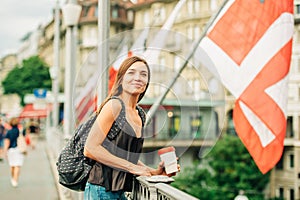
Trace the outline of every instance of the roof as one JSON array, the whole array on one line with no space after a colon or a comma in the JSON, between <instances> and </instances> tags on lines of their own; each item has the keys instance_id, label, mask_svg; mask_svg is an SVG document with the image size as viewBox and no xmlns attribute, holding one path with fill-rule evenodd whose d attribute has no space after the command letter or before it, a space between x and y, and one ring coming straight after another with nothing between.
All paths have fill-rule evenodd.
<instances>
[{"instance_id":1,"label":"roof","mask_svg":"<svg viewBox=\"0 0 300 200\"><path fill-rule=\"evenodd\" d=\"M35 109L33 105L34 104L26 104L19 116L19 118L43 118L47 117L48 113L48 109L49 111L51 107L48 105L43 109Z\"/></svg>"}]
</instances>

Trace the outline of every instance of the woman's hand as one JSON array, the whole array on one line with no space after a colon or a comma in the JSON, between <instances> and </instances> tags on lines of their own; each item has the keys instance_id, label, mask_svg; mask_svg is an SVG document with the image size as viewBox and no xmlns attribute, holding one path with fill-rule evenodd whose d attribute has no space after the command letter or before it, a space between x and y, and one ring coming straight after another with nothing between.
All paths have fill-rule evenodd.
<instances>
[{"instance_id":1,"label":"woman's hand","mask_svg":"<svg viewBox=\"0 0 300 200\"><path fill-rule=\"evenodd\" d=\"M151 175L166 175L164 166L164 162L162 160L157 167L157 169L152 169L151 171Z\"/></svg>"},{"instance_id":2,"label":"woman's hand","mask_svg":"<svg viewBox=\"0 0 300 200\"><path fill-rule=\"evenodd\" d=\"M152 175L164 175L170 177L175 176L177 172L171 173L172 174L167 174L165 170L164 163L165 162L161 161L158 166L157 169L156 169L152 171L151 172ZM180 172L180 168L181 169L179 164L177 164L178 172ZM178 158L177 159L178 161Z\"/></svg>"}]
</instances>

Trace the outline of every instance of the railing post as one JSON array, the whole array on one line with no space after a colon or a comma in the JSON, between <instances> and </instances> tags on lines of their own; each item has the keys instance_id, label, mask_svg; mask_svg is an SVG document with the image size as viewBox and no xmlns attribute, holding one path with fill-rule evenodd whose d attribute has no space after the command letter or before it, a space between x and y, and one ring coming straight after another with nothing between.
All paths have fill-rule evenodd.
<instances>
[{"instance_id":1,"label":"railing post","mask_svg":"<svg viewBox=\"0 0 300 200\"><path fill-rule=\"evenodd\" d=\"M138 177L137 176L137 180L139 181L139 186L140 198L138 199L145 200L157 200L157 192L154 183L148 183L150 182L146 181L146 177L142 176Z\"/></svg>"},{"instance_id":2,"label":"railing post","mask_svg":"<svg viewBox=\"0 0 300 200\"><path fill-rule=\"evenodd\" d=\"M199 198L196 198L180 190L175 188L168 184L164 183L151 183L147 181L145 176L140 176L135 179L134 182L133 190L129 197L129 199L134 200L138 199L141 200L156 200L161 199L176 200L180 199L189 200L196 200Z\"/></svg>"}]
</instances>

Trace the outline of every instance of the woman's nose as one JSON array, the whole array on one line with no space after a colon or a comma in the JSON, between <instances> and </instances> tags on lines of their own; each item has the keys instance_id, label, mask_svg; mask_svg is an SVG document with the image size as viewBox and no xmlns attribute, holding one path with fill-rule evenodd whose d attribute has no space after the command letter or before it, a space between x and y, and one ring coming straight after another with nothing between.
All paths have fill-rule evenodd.
<instances>
[{"instance_id":1,"label":"woman's nose","mask_svg":"<svg viewBox=\"0 0 300 200\"><path fill-rule=\"evenodd\" d=\"M141 77L139 73L135 73L134 78L136 80L140 80L141 78Z\"/></svg>"}]
</instances>

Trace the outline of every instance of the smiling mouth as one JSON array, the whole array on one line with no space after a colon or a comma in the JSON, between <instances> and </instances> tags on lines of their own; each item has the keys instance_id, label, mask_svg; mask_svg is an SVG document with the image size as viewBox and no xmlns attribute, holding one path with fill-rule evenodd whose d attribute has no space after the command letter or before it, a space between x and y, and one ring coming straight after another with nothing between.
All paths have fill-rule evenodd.
<instances>
[{"instance_id":1,"label":"smiling mouth","mask_svg":"<svg viewBox=\"0 0 300 200\"><path fill-rule=\"evenodd\" d=\"M133 86L138 87L143 87L143 85L141 84L132 84Z\"/></svg>"}]
</instances>

